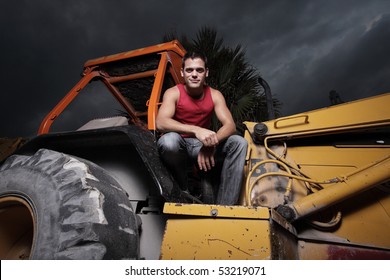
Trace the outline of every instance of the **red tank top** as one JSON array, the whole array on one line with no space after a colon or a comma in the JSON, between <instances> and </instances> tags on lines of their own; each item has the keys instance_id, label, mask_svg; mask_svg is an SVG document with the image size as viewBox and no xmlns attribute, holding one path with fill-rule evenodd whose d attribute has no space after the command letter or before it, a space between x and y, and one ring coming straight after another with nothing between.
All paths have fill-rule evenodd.
<instances>
[{"instance_id":1,"label":"red tank top","mask_svg":"<svg viewBox=\"0 0 390 280\"><path fill-rule=\"evenodd\" d=\"M177 86L180 92L179 99L177 102L174 119L184 124L194 125L205 128L210 128L212 115L214 108L214 104L211 95L211 90L209 86L204 86L204 96L200 99L195 99L190 96L187 92L183 84L178 84ZM184 137L191 137L191 135L181 135Z\"/></svg>"}]
</instances>

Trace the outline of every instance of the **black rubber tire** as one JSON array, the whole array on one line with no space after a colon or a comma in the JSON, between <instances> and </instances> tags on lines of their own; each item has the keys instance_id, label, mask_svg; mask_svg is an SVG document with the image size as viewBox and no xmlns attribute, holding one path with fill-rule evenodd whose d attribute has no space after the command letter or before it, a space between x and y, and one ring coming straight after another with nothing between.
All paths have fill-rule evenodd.
<instances>
[{"instance_id":1,"label":"black rubber tire","mask_svg":"<svg viewBox=\"0 0 390 280\"><path fill-rule=\"evenodd\" d=\"M111 177L104 169L89 161L46 149L41 149L31 156L21 156L15 155L8 158L0 168L0 198L16 196L28 202L33 210L35 225L30 259L137 259L139 255L139 227L138 220L125 193L116 180Z\"/></svg>"}]
</instances>

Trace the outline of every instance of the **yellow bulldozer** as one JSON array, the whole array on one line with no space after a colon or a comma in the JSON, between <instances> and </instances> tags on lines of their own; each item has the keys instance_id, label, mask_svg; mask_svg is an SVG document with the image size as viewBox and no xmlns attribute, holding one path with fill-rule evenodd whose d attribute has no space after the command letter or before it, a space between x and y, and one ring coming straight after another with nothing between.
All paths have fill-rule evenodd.
<instances>
[{"instance_id":1,"label":"yellow bulldozer","mask_svg":"<svg viewBox=\"0 0 390 280\"><path fill-rule=\"evenodd\" d=\"M91 60L85 62L81 79L42 121L37 135L5 158L0 165L0 259L174 259L178 260L193 259L213 260L244 259L272 260L277 259L390 259L390 93L259 123L245 122L245 138L249 144L245 162L244 177L239 205L227 206L209 204L183 193L160 159L156 146L157 134L155 120L165 89L183 82L180 75L181 61L186 51L177 40L165 43Z\"/></svg>"}]
</instances>

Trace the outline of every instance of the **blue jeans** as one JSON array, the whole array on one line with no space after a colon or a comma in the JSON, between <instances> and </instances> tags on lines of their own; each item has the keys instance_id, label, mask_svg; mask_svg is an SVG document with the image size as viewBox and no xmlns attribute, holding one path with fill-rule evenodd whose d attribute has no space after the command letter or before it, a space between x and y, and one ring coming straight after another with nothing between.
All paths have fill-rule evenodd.
<instances>
[{"instance_id":1,"label":"blue jeans","mask_svg":"<svg viewBox=\"0 0 390 280\"><path fill-rule=\"evenodd\" d=\"M239 199L243 175L243 171L248 143L244 138L238 135L232 135L217 146L215 157L216 161L222 160L222 166L219 185L215 203L223 205L236 205ZM180 186L182 190L188 190L187 167L197 163L197 156L203 144L196 138L184 138L175 132L169 132L160 137L157 143L159 152L162 160Z\"/></svg>"}]
</instances>

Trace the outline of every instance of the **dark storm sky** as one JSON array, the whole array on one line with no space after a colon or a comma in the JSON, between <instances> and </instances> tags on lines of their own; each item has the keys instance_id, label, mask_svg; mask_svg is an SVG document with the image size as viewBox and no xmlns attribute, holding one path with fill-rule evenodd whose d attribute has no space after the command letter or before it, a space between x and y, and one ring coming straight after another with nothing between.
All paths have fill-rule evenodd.
<instances>
[{"instance_id":1,"label":"dark storm sky","mask_svg":"<svg viewBox=\"0 0 390 280\"><path fill-rule=\"evenodd\" d=\"M283 103L282 114L286 115L329 106L328 92L333 89L337 90L345 102L390 91L390 0L351 0L301 1L277 0L273 1L255 0L200 0L196 1L174 0L97 0L93 1L79 0L16 0L0 2L1 43L0 48L1 58L0 137L34 136L43 118L51 109L74 85L80 77L83 63L89 59L160 43L164 34L171 31L192 36L203 26L212 26L230 47L240 44L244 47L248 60L270 85L273 94Z\"/></svg>"}]
</instances>

